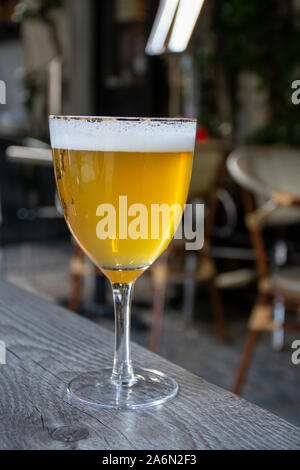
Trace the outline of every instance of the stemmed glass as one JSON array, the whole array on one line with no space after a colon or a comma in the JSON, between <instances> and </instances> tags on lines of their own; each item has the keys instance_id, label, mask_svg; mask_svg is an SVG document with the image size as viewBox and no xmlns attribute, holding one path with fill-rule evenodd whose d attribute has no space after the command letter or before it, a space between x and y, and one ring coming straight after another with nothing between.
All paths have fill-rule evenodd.
<instances>
[{"instance_id":1,"label":"stemmed glass","mask_svg":"<svg viewBox=\"0 0 300 470\"><path fill-rule=\"evenodd\" d=\"M130 352L130 312L133 286L135 281L159 256L168 246L180 222L182 213L176 212L175 208L183 209L187 197L192 167L196 122L192 119L163 119L65 116L49 116L51 142L57 186L64 215L70 231L80 246L111 282L113 295L115 315L115 347L113 367L83 374L73 379L68 386L69 393L85 403L111 408L139 408L163 403L177 394L178 386L174 380L161 372L137 367L133 368Z\"/></svg>"}]
</instances>

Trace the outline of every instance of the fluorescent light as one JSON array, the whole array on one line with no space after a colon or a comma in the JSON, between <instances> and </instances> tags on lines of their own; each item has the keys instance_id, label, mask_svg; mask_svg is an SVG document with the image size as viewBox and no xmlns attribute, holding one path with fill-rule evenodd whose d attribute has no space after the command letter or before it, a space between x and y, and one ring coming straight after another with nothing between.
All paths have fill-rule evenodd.
<instances>
[{"instance_id":1,"label":"fluorescent light","mask_svg":"<svg viewBox=\"0 0 300 470\"><path fill-rule=\"evenodd\" d=\"M172 52L181 52L185 50L189 42L192 33L201 10L204 0L180 0L180 3L177 12L171 35L168 46L168 49Z\"/></svg>"},{"instance_id":2,"label":"fluorescent light","mask_svg":"<svg viewBox=\"0 0 300 470\"><path fill-rule=\"evenodd\" d=\"M145 50L148 55L157 55L163 53L165 49L164 45L171 25L179 2L179 0L160 0L160 4L156 16Z\"/></svg>"}]
</instances>

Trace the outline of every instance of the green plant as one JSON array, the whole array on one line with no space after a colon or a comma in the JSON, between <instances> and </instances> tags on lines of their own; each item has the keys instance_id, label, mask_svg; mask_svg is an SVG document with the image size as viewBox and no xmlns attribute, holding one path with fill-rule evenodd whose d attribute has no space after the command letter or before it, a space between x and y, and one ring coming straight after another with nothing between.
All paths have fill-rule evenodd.
<instances>
[{"instance_id":1,"label":"green plant","mask_svg":"<svg viewBox=\"0 0 300 470\"><path fill-rule=\"evenodd\" d=\"M201 67L212 67L216 70L221 70L224 75L225 85L231 105L231 117L233 129L233 138L236 125L236 117L238 109L237 90L237 82L239 74L244 71L254 72L259 78L259 86L267 90L269 113L269 119L268 126L249 136L249 141L257 143L287 143L300 145L300 108L291 103L291 84L294 79L300 78L300 13L295 9L293 0L252 0L248 2L241 0L212 0L211 23L211 30L215 36L213 53L199 62ZM217 107L215 102L215 112Z\"/></svg>"},{"instance_id":2,"label":"green plant","mask_svg":"<svg viewBox=\"0 0 300 470\"><path fill-rule=\"evenodd\" d=\"M15 9L14 18L16 22L21 22L32 19L39 19L45 15L47 15L50 11L54 9L60 8L64 5L64 0L24 0L19 2Z\"/></svg>"},{"instance_id":3,"label":"green plant","mask_svg":"<svg viewBox=\"0 0 300 470\"><path fill-rule=\"evenodd\" d=\"M64 6L64 0L23 0L18 3L15 10L13 18L15 22L24 22L30 20L39 20L43 22L48 26L52 41L56 51L56 56L61 56L62 52L61 45L57 34L55 21L53 19L51 12Z\"/></svg>"}]
</instances>

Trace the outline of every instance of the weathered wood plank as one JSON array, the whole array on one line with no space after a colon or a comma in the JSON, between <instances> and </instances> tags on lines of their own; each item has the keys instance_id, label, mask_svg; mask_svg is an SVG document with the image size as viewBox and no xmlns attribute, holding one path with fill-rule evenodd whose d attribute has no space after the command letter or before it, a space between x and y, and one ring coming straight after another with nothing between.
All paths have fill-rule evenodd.
<instances>
[{"instance_id":1,"label":"weathered wood plank","mask_svg":"<svg viewBox=\"0 0 300 470\"><path fill-rule=\"evenodd\" d=\"M79 372L100 368L111 363L113 351L113 335L90 321L57 306L48 303L8 283L0 282L0 339L7 343L7 365L0 365L0 449L183 449L300 449L300 429L232 394L219 388L138 346L133 345L133 357L137 364L145 367L156 368L173 376L180 384L179 396L164 406L142 410L129 411L101 410L71 402L65 392L67 382Z\"/></svg>"}]
</instances>

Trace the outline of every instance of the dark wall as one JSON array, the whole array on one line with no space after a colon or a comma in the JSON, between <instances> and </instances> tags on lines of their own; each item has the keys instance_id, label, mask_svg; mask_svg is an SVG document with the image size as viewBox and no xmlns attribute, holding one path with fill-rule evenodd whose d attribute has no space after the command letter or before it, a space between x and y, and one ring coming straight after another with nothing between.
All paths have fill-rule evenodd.
<instances>
[{"instance_id":1,"label":"dark wall","mask_svg":"<svg viewBox=\"0 0 300 470\"><path fill-rule=\"evenodd\" d=\"M121 22L116 19L115 4L114 0L104 0L100 2L95 0L94 4L95 32L95 78L93 86L95 87L95 114L104 115L127 116L167 116L168 88L166 78L167 74L164 61L161 57L149 57L145 55L144 51L158 5L158 0L147 0L145 4L147 8L143 18L135 21Z\"/></svg>"}]
</instances>

